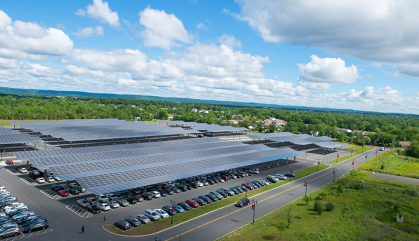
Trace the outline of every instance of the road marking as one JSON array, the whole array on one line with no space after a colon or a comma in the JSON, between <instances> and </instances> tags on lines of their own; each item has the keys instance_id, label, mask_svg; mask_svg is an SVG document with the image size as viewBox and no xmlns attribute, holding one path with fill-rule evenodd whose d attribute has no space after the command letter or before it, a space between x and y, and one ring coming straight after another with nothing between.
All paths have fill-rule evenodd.
<instances>
[{"instance_id":1,"label":"road marking","mask_svg":"<svg viewBox=\"0 0 419 241\"><path fill-rule=\"evenodd\" d=\"M220 217L194 228L175 236L166 240L167 241L177 238L181 235L184 235L188 233L198 229L214 222L233 214L243 210L252 206L253 205L249 205L247 206L232 212ZM303 185L305 183L301 183L301 184L295 186L283 191L266 198L259 201L257 202L259 203L267 200L271 198L279 195L296 188ZM326 173L322 175L317 177L310 180L307 180L310 182L327 175L331 173L333 173L333 169L332 171Z\"/></svg>"},{"instance_id":2,"label":"road marking","mask_svg":"<svg viewBox=\"0 0 419 241\"><path fill-rule=\"evenodd\" d=\"M41 190L39 191L48 197L52 199L58 199L62 198L62 197L53 191L51 190Z\"/></svg>"},{"instance_id":3,"label":"road marking","mask_svg":"<svg viewBox=\"0 0 419 241\"><path fill-rule=\"evenodd\" d=\"M92 214L83 208L79 206L75 205L66 205L66 208L77 215L83 218L89 218L93 216Z\"/></svg>"},{"instance_id":4,"label":"road marking","mask_svg":"<svg viewBox=\"0 0 419 241\"><path fill-rule=\"evenodd\" d=\"M29 233L25 234L23 233L20 235L16 237L7 238L4 240L20 240L44 234L51 232L53 232L53 229L45 229L47 230L42 230Z\"/></svg>"},{"instance_id":5,"label":"road marking","mask_svg":"<svg viewBox=\"0 0 419 241\"><path fill-rule=\"evenodd\" d=\"M6 169L6 171L13 175L19 175L20 173L14 170L8 169Z\"/></svg>"},{"instance_id":6,"label":"road marking","mask_svg":"<svg viewBox=\"0 0 419 241\"><path fill-rule=\"evenodd\" d=\"M26 178L21 178L22 181L29 185L33 185L37 183L32 179L29 177L24 177Z\"/></svg>"}]
</instances>

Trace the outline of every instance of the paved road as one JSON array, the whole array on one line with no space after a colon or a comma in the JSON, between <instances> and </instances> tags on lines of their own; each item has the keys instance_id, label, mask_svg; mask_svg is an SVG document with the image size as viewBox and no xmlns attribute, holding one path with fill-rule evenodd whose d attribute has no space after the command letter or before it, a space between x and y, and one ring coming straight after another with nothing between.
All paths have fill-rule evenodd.
<instances>
[{"instance_id":1,"label":"paved road","mask_svg":"<svg viewBox=\"0 0 419 241\"><path fill-rule=\"evenodd\" d=\"M419 185L419 179L407 177L400 176L387 174L379 173L375 172L374 175L374 177L391 181L404 183L416 185ZM361 171L369 174L373 174L373 172L361 170Z\"/></svg>"},{"instance_id":2,"label":"paved road","mask_svg":"<svg viewBox=\"0 0 419 241\"><path fill-rule=\"evenodd\" d=\"M170 199L180 202L190 198L205 194L212 190L239 185L244 182L244 178L234 180L212 186L204 187L151 201L147 201L128 207L106 212L105 214L97 214L87 218L83 218L66 209L66 205L73 205L78 198L84 198L88 196L76 196L54 200L44 194L50 188L51 184L39 185L30 185L21 179L28 175L13 175L3 168L0 172L0 184L4 186L36 213L48 218L52 232L45 233L29 238L32 240L127 240L127 238L110 234L102 230L103 220L103 215L107 217L109 223L122 219L130 215L143 212L148 208L158 208L169 204ZM179 225L161 233L147 237L137 238L143 240L153 240L157 236L163 239L179 240L178 234L182 234L182 240L215 240L251 222L252 213L250 208L237 209L233 205L206 215L187 223ZM256 219L302 196L305 191L302 187L303 179L288 184L258 196L259 203L257 206ZM306 168L313 165L321 157L323 164L337 157L335 153L324 155L309 152L307 154L298 157L296 162L274 168L275 164L271 164L272 168L263 171L258 175L249 177L250 181L266 177L265 175L288 172L291 165L294 171ZM308 191L312 191L332 181L331 168L310 176ZM332 166L339 169L336 177L343 175L352 169L350 161ZM339 150L341 156L351 154L346 151ZM83 224L86 228L85 233L81 234L80 229ZM365 159L362 154L361 160Z\"/></svg>"}]
</instances>

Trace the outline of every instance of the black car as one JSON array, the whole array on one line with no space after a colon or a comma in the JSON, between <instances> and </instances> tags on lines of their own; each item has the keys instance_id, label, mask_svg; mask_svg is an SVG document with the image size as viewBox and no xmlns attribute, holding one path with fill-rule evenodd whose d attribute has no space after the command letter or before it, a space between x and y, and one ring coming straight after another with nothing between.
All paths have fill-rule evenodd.
<instances>
[{"instance_id":1,"label":"black car","mask_svg":"<svg viewBox=\"0 0 419 241\"><path fill-rule=\"evenodd\" d=\"M215 184L215 181L213 179L209 179L207 180L210 185L211 185Z\"/></svg>"},{"instance_id":2,"label":"black car","mask_svg":"<svg viewBox=\"0 0 419 241\"><path fill-rule=\"evenodd\" d=\"M137 227L142 225L141 221L139 221L136 217L132 216L128 216L130 217L125 218L125 221L129 222L129 224L133 227Z\"/></svg>"},{"instance_id":3,"label":"black car","mask_svg":"<svg viewBox=\"0 0 419 241\"><path fill-rule=\"evenodd\" d=\"M55 192L57 192L57 191L65 189L61 184L54 184L51 186L51 190Z\"/></svg>"},{"instance_id":4,"label":"black car","mask_svg":"<svg viewBox=\"0 0 419 241\"><path fill-rule=\"evenodd\" d=\"M205 196L200 196L197 198L199 198L203 200L209 204L210 203L212 203L212 200L209 198Z\"/></svg>"},{"instance_id":5,"label":"black car","mask_svg":"<svg viewBox=\"0 0 419 241\"><path fill-rule=\"evenodd\" d=\"M179 188L175 187L171 187L167 190L172 190L176 193L181 193L182 192Z\"/></svg>"},{"instance_id":6,"label":"black car","mask_svg":"<svg viewBox=\"0 0 419 241\"><path fill-rule=\"evenodd\" d=\"M213 194L206 194L208 195L204 195L206 196L212 200L214 202L220 200Z\"/></svg>"},{"instance_id":7,"label":"black car","mask_svg":"<svg viewBox=\"0 0 419 241\"><path fill-rule=\"evenodd\" d=\"M164 190L168 195L173 195L175 192L171 189L168 189Z\"/></svg>"},{"instance_id":8,"label":"black car","mask_svg":"<svg viewBox=\"0 0 419 241\"><path fill-rule=\"evenodd\" d=\"M195 182L191 182L190 185L194 188L198 188L198 184Z\"/></svg>"},{"instance_id":9,"label":"black car","mask_svg":"<svg viewBox=\"0 0 419 241\"><path fill-rule=\"evenodd\" d=\"M26 227L31 225L35 223L42 222L47 222L47 219L45 218L36 218L34 219L33 219L24 223L23 226Z\"/></svg>"},{"instance_id":10,"label":"black car","mask_svg":"<svg viewBox=\"0 0 419 241\"><path fill-rule=\"evenodd\" d=\"M243 198L239 200L235 205L235 206L239 207L243 207L249 205L250 202L248 198Z\"/></svg>"},{"instance_id":11,"label":"black car","mask_svg":"<svg viewBox=\"0 0 419 241\"><path fill-rule=\"evenodd\" d=\"M182 191L184 192L188 190L188 187L185 185L179 185L178 188Z\"/></svg>"},{"instance_id":12,"label":"black car","mask_svg":"<svg viewBox=\"0 0 419 241\"><path fill-rule=\"evenodd\" d=\"M199 198L193 198L193 200L194 200L201 206L203 206L207 204L207 202Z\"/></svg>"},{"instance_id":13,"label":"black car","mask_svg":"<svg viewBox=\"0 0 419 241\"><path fill-rule=\"evenodd\" d=\"M140 202L144 201L144 198L140 195L136 195L132 197L135 198L136 198L138 202Z\"/></svg>"},{"instance_id":14,"label":"black car","mask_svg":"<svg viewBox=\"0 0 419 241\"><path fill-rule=\"evenodd\" d=\"M168 195L166 191L164 190L160 190L157 192L159 192L161 197L164 197Z\"/></svg>"},{"instance_id":15,"label":"black car","mask_svg":"<svg viewBox=\"0 0 419 241\"><path fill-rule=\"evenodd\" d=\"M131 224L127 221L123 220L119 221L118 221L114 223L114 226L122 230L127 230L131 228Z\"/></svg>"},{"instance_id":16,"label":"black car","mask_svg":"<svg viewBox=\"0 0 419 241\"><path fill-rule=\"evenodd\" d=\"M23 229L23 232L29 232L29 233L33 231L33 230L37 230L42 229L44 230L49 227L49 226L48 222L38 222L34 223L32 225L28 226Z\"/></svg>"},{"instance_id":17,"label":"black car","mask_svg":"<svg viewBox=\"0 0 419 241\"><path fill-rule=\"evenodd\" d=\"M212 133L207 132L203 134L204 136L213 137L214 137L214 134Z\"/></svg>"},{"instance_id":18,"label":"black car","mask_svg":"<svg viewBox=\"0 0 419 241\"><path fill-rule=\"evenodd\" d=\"M242 192L239 191L239 190L233 187L229 189L232 190L236 195Z\"/></svg>"},{"instance_id":19,"label":"black car","mask_svg":"<svg viewBox=\"0 0 419 241\"><path fill-rule=\"evenodd\" d=\"M220 190L215 191L217 192L225 198L228 197L228 196L229 195L224 192Z\"/></svg>"},{"instance_id":20,"label":"black car","mask_svg":"<svg viewBox=\"0 0 419 241\"><path fill-rule=\"evenodd\" d=\"M179 203L176 204L180 206L186 211L190 211L188 210L194 209L192 207L185 202L181 202Z\"/></svg>"},{"instance_id":21,"label":"black car","mask_svg":"<svg viewBox=\"0 0 419 241\"><path fill-rule=\"evenodd\" d=\"M144 199L145 200L152 200L153 199L153 195L150 193L142 193L141 195Z\"/></svg>"},{"instance_id":22,"label":"black car","mask_svg":"<svg viewBox=\"0 0 419 241\"><path fill-rule=\"evenodd\" d=\"M130 204L136 204L138 201L138 199L133 196L126 199Z\"/></svg>"},{"instance_id":23,"label":"black car","mask_svg":"<svg viewBox=\"0 0 419 241\"><path fill-rule=\"evenodd\" d=\"M176 210L173 210L172 206L166 206L162 207L163 210L167 212L170 216L176 215L177 214Z\"/></svg>"},{"instance_id":24,"label":"black car","mask_svg":"<svg viewBox=\"0 0 419 241\"><path fill-rule=\"evenodd\" d=\"M73 189L69 189L69 191L68 191L70 194L77 195L80 193L79 189L75 188L71 188Z\"/></svg>"},{"instance_id":25,"label":"black car","mask_svg":"<svg viewBox=\"0 0 419 241\"><path fill-rule=\"evenodd\" d=\"M94 205L88 205L86 208L87 211L93 214L97 214L101 212L101 210Z\"/></svg>"}]
</instances>

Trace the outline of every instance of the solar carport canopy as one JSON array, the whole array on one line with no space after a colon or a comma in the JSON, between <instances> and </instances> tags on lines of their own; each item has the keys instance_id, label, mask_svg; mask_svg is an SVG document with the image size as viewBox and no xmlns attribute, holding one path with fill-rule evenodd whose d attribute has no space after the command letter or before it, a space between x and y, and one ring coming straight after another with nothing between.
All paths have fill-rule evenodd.
<instances>
[{"instance_id":1,"label":"solar carport canopy","mask_svg":"<svg viewBox=\"0 0 419 241\"><path fill-rule=\"evenodd\" d=\"M44 142L42 139L36 136L31 136L28 134L24 134L18 131L14 131L11 129L0 126L0 144L12 144L25 143L29 143Z\"/></svg>"},{"instance_id":2,"label":"solar carport canopy","mask_svg":"<svg viewBox=\"0 0 419 241\"><path fill-rule=\"evenodd\" d=\"M142 186L224 170L266 162L303 154L290 148L275 149L261 144L257 145L247 145L240 142L226 142L216 138L203 138L205 139L182 140L109 146L105 147L114 149L103 149L103 147L91 147L44 151L46 155L38 151L26 152L33 156L29 161L36 167L42 169L49 169L64 180L75 180L92 193L100 194ZM17 157L24 152L16 152ZM60 153L57 151L66 151Z\"/></svg>"},{"instance_id":3,"label":"solar carport canopy","mask_svg":"<svg viewBox=\"0 0 419 241\"><path fill-rule=\"evenodd\" d=\"M198 131L217 132L225 132L242 131L246 131L249 129L242 127L222 126L215 124L200 123L194 122L174 121L163 121L169 125L172 125L185 127L189 127L193 129Z\"/></svg>"},{"instance_id":4,"label":"solar carport canopy","mask_svg":"<svg viewBox=\"0 0 419 241\"><path fill-rule=\"evenodd\" d=\"M250 138L255 139L267 139L271 141L277 142L281 142L285 141L290 142L294 144L301 145L308 145L313 144L317 145L321 147L329 148L333 148L339 146L339 144L335 143L331 143L330 141L335 139L326 136L316 137L311 136L306 134L293 134L289 132L279 132L281 133L259 134L252 134L246 135Z\"/></svg>"}]
</instances>

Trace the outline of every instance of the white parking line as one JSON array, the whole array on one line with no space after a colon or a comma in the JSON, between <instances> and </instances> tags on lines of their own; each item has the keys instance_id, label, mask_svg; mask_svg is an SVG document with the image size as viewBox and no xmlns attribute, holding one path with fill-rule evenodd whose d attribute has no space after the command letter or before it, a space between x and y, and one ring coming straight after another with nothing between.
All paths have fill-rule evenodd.
<instances>
[{"instance_id":1,"label":"white parking line","mask_svg":"<svg viewBox=\"0 0 419 241\"><path fill-rule=\"evenodd\" d=\"M22 181L29 185L33 185L37 183L32 179L29 177L24 177L26 178L21 178Z\"/></svg>"},{"instance_id":2,"label":"white parking line","mask_svg":"<svg viewBox=\"0 0 419 241\"><path fill-rule=\"evenodd\" d=\"M20 173L16 171L13 171L9 169L6 169L6 171L13 175L19 175Z\"/></svg>"},{"instance_id":3,"label":"white parking line","mask_svg":"<svg viewBox=\"0 0 419 241\"><path fill-rule=\"evenodd\" d=\"M48 197L52 199L58 199L62 198L62 197L51 190L41 190L39 191Z\"/></svg>"},{"instance_id":4,"label":"white parking line","mask_svg":"<svg viewBox=\"0 0 419 241\"><path fill-rule=\"evenodd\" d=\"M66 205L66 208L69 210L82 218L89 218L93 216L91 213L79 206L75 205Z\"/></svg>"},{"instance_id":5,"label":"white parking line","mask_svg":"<svg viewBox=\"0 0 419 241\"><path fill-rule=\"evenodd\" d=\"M29 233L25 234L23 233L20 235L16 237L7 238L4 240L23 240L21 239L29 238L35 236L41 235L46 233L53 232L53 229L47 229L45 230L36 231Z\"/></svg>"}]
</instances>

